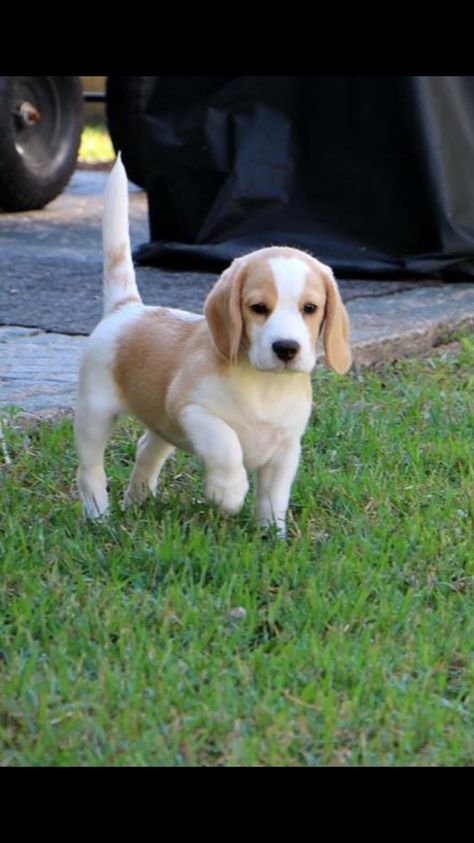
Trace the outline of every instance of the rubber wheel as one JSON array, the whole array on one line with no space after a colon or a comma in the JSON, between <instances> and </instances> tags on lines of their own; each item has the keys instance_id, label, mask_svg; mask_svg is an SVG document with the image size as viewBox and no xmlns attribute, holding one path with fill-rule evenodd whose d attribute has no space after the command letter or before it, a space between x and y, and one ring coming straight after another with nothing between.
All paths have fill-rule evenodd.
<instances>
[{"instance_id":1,"label":"rubber wheel","mask_svg":"<svg viewBox=\"0 0 474 843\"><path fill-rule=\"evenodd\" d=\"M123 161L129 179L142 188L146 188L146 177L143 166L142 142L142 117L145 113L158 77L128 76L114 76L107 76L106 87L106 111L108 127L112 142L116 153L121 152Z\"/></svg>"},{"instance_id":2,"label":"rubber wheel","mask_svg":"<svg viewBox=\"0 0 474 843\"><path fill-rule=\"evenodd\" d=\"M40 209L59 195L69 180L75 167L83 123L83 94L79 76L56 76L4 77L0 78L0 207L5 211L20 211Z\"/></svg>"}]
</instances>

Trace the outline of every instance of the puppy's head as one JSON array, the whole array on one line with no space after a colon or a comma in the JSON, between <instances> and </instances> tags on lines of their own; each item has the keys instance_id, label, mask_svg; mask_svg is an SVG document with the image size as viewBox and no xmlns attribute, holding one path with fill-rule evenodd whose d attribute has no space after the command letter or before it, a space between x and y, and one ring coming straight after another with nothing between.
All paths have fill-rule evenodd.
<instances>
[{"instance_id":1,"label":"puppy's head","mask_svg":"<svg viewBox=\"0 0 474 843\"><path fill-rule=\"evenodd\" d=\"M272 247L254 252L235 260L222 275L207 298L204 309L213 341L220 355L229 362L235 362L240 354L246 354L252 366L259 371L289 371L309 373L315 365L317 340L322 328L325 354L328 364L339 373L345 373L351 366L351 355L349 345L349 321L332 272L329 268L304 252L284 247Z\"/></svg>"}]
</instances>

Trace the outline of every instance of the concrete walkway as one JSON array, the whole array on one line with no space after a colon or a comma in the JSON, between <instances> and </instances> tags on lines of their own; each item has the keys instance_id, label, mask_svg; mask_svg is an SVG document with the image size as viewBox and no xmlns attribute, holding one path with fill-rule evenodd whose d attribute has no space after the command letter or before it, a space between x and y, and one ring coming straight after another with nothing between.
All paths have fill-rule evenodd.
<instances>
[{"instance_id":1,"label":"concrete walkway","mask_svg":"<svg viewBox=\"0 0 474 843\"><path fill-rule=\"evenodd\" d=\"M70 410L74 405L78 365L85 338L99 319L101 310L101 198L107 174L77 171L66 191L43 211L18 214L0 214L0 408L4 411L13 406L35 415L49 415ZM474 326L474 283L441 284L437 282L375 282L341 281L340 288L350 315L353 353L356 367L423 351L464 325ZM181 273L149 268L137 268L138 284L146 303L180 307L198 312L217 276L203 273ZM149 240L146 195L131 186L130 222L133 247Z\"/></svg>"}]
</instances>

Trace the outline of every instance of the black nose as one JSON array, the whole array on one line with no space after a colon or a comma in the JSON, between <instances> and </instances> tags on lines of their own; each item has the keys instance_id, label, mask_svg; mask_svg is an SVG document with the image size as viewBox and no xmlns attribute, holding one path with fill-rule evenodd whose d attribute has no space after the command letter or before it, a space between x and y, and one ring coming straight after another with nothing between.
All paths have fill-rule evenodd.
<instances>
[{"instance_id":1,"label":"black nose","mask_svg":"<svg viewBox=\"0 0 474 843\"><path fill-rule=\"evenodd\" d=\"M293 340L280 340L273 343L272 348L278 358L284 361L288 361L294 358L300 349L299 343Z\"/></svg>"}]
</instances>

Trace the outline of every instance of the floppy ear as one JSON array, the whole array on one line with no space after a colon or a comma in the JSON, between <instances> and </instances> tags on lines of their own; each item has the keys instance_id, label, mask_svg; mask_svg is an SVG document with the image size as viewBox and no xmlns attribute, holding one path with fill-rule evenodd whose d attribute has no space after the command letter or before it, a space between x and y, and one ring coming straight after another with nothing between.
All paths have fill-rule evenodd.
<instances>
[{"instance_id":1,"label":"floppy ear","mask_svg":"<svg viewBox=\"0 0 474 843\"><path fill-rule=\"evenodd\" d=\"M222 357L229 362L235 362L239 349L242 336L243 326L241 307L241 296L245 272L245 263L240 259L236 259L223 273L206 299L204 307L204 314L207 320L212 339L217 350Z\"/></svg>"},{"instance_id":2,"label":"floppy ear","mask_svg":"<svg viewBox=\"0 0 474 843\"><path fill-rule=\"evenodd\" d=\"M342 301L336 281L330 267L320 263L320 267L323 277L327 295L323 342L326 359L330 367L340 374L345 374L349 369L352 363L352 357L349 344L349 318L345 307Z\"/></svg>"}]
</instances>

